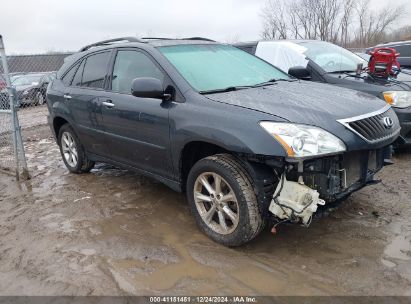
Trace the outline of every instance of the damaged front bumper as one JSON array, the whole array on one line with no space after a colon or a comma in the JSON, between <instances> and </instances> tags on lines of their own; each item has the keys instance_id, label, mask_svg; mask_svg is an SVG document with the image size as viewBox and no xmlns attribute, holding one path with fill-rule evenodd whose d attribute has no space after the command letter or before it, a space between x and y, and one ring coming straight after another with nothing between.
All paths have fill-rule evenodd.
<instances>
[{"instance_id":1,"label":"damaged front bumper","mask_svg":"<svg viewBox=\"0 0 411 304\"><path fill-rule=\"evenodd\" d=\"M269 207L270 212L277 218L283 220L289 220L293 222L300 222L307 227L310 224L312 216L317 210L318 205L323 205L343 199L353 192L358 190L367 185L376 183L374 176L384 165L391 164L392 147L390 146L381 149L373 150L347 152L343 154L324 157L316 159L302 160L296 163L287 163L286 168L282 174Z\"/></svg>"}]
</instances>

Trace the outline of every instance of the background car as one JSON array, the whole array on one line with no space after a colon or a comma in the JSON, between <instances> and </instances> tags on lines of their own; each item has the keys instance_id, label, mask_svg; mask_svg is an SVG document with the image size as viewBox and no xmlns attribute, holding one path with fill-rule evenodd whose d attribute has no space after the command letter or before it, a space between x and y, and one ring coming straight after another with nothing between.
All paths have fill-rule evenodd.
<instances>
[{"instance_id":1,"label":"background car","mask_svg":"<svg viewBox=\"0 0 411 304\"><path fill-rule=\"evenodd\" d=\"M6 88L6 82L3 76L3 75L0 74L0 90L2 90Z\"/></svg>"},{"instance_id":2,"label":"background car","mask_svg":"<svg viewBox=\"0 0 411 304\"><path fill-rule=\"evenodd\" d=\"M21 106L30 105L34 105L38 103L38 95L37 95L40 91L40 81L45 74L43 73L30 73L28 74L18 75L12 77L12 84L16 90L17 94L17 98Z\"/></svg>"},{"instance_id":3,"label":"background car","mask_svg":"<svg viewBox=\"0 0 411 304\"><path fill-rule=\"evenodd\" d=\"M33 89L34 91L35 89L35 101L37 105L43 105L46 101L46 93L48 84L56 78L56 72L51 72L42 76L39 82L39 83L38 87Z\"/></svg>"},{"instance_id":4,"label":"background car","mask_svg":"<svg viewBox=\"0 0 411 304\"><path fill-rule=\"evenodd\" d=\"M372 76L367 72L368 62L351 51L327 42L314 40L278 40L276 41L261 41L238 43L235 46L259 57L287 72L291 75L302 80L321 82L352 89L373 95L384 100L392 106L397 114L401 124L401 135L396 145L411 145L411 75L405 71L399 74L396 78L391 77L385 78ZM357 71L359 65L362 65L362 69Z\"/></svg>"},{"instance_id":5,"label":"background car","mask_svg":"<svg viewBox=\"0 0 411 304\"><path fill-rule=\"evenodd\" d=\"M406 41L394 42L380 44L373 47L367 48L367 53L371 51L376 47L383 47L394 48L400 55L398 58L398 62L400 63L401 67L411 69L411 40Z\"/></svg>"},{"instance_id":6,"label":"background car","mask_svg":"<svg viewBox=\"0 0 411 304\"><path fill-rule=\"evenodd\" d=\"M7 85L3 75L1 73L0 76L0 109L7 109L8 97L7 99L8 95L5 93L6 87Z\"/></svg>"}]
</instances>

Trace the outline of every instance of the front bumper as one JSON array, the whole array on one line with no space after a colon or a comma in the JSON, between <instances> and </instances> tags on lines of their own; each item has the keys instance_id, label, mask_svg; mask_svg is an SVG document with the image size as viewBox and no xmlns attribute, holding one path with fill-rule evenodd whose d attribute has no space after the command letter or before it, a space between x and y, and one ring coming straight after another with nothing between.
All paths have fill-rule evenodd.
<instances>
[{"instance_id":1,"label":"front bumper","mask_svg":"<svg viewBox=\"0 0 411 304\"><path fill-rule=\"evenodd\" d=\"M400 109L402 108L393 108L398 117L400 124L401 128L400 137L397 142L400 145L411 145L411 107Z\"/></svg>"},{"instance_id":2,"label":"front bumper","mask_svg":"<svg viewBox=\"0 0 411 304\"><path fill-rule=\"evenodd\" d=\"M304 160L299 169L296 163L286 174L287 179L291 181L298 181L302 178L305 185L315 190L320 194L320 198L325 200L327 203L339 200L369 184L375 183L374 176L385 164L390 163L390 159L392 151L391 145L383 148L374 150L355 151L351 151L338 155L329 156L321 158L308 160Z\"/></svg>"}]
</instances>

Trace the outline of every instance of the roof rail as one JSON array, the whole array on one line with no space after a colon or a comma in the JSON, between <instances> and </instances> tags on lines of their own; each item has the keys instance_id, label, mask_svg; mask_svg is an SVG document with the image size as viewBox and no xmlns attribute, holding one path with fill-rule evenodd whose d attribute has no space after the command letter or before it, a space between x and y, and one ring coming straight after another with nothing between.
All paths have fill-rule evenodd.
<instances>
[{"instance_id":1,"label":"roof rail","mask_svg":"<svg viewBox=\"0 0 411 304\"><path fill-rule=\"evenodd\" d=\"M177 38L173 38L159 37L143 37L140 39L147 40L174 40Z\"/></svg>"},{"instance_id":2,"label":"roof rail","mask_svg":"<svg viewBox=\"0 0 411 304\"><path fill-rule=\"evenodd\" d=\"M211 39L200 37L190 37L188 38L184 38L181 40L199 40L203 41L216 42L216 41Z\"/></svg>"},{"instance_id":3,"label":"roof rail","mask_svg":"<svg viewBox=\"0 0 411 304\"><path fill-rule=\"evenodd\" d=\"M140 39L147 40L196 40L207 41L214 42L216 41L207 38L199 37L180 38L174 38L156 37L144 37Z\"/></svg>"},{"instance_id":4,"label":"roof rail","mask_svg":"<svg viewBox=\"0 0 411 304\"><path fill-rule=\"evenodd\" d=\"M85 51L93 47L108 45L112 44L112 43L124 41L129 42L140 42L145 43L145 41L141 39L134 37L120 37L122 38L117 38L106 40L105 40L88 45L80 49L80 53L81 52Z\"/></svg>"}]
</instances>

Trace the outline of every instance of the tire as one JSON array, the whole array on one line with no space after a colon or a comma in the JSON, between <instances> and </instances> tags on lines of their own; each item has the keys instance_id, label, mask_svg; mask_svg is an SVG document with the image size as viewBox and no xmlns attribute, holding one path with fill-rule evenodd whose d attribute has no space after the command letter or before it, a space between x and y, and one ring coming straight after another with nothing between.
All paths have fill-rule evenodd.
<instances>
[{"instance_id":1,"label":"tire","mask_svg":"<svg viewBox=\"0 0 411 304\"><path fill-rule=\"evenodd\" d=\"M200 160L193 167L189 173L187 181L187 198L189 202L191 210L200 229L214 241L229 247L233 247L242 245L248 242L257 236L264 229L264 223L261 212L259 209L257 199L253 189L252 180L242 165L234 156L227 154L217 154ZM220 191L224 196L218 196L218 191L214 191L218 188L217 184L220 184ZM220 213L223 213L222 221ZM215 180L222 180L219 183ZM209 193L214 192L214 196ZM234 198L229 193L234 194ZM228 197L232 198L231 202Z\"/></svg>"},{"instance_id":2,"label":"tire","mask_svg":"<svg viewBox=\"0 0 411 304\"><path fill-rule=\"evenodd\" d=\"M89 172L93 168L95 163L92 161L88 160L85 151L72 127L68 124L64 124L59 130L58 139L58 143L63 160L66 166L70 172L79 174Z\"/></svg>"},{"instance_id":3,"label":"tire","mask_svg":"<svg viewBox=\"0 0 411 304\"><path fill-rule=\"evenodd\" d=\"M45 100L43 94L41 92L37 92L36 97L36 105L41 105L45 104Z\"/></svg>"}]
</instances>

